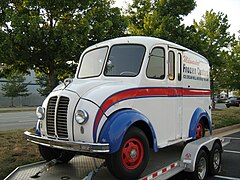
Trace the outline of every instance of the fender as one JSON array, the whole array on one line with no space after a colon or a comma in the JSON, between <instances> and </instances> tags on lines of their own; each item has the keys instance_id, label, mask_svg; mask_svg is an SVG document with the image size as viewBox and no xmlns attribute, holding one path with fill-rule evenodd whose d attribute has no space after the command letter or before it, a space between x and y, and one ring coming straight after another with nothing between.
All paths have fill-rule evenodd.
<instances>
[{"instance_id":1,"label":"fender","mask_svg":"<svg viewBox=\"0 0 240 180\"><path fill-rule=\"evenodd\" d=\"M40 123L41 123L39 119L36 124L36 126L35 133L40 136L41 136Z\"/></svg>"},{"instance_id":2,"label":"fender","mask_svg":"<svg viewBox=\"0 0 240 180\"><path fill-rule=\"evenodd\" d=\"M189 137L193 137L191 138L196 139L196 133L197 125L203 116L204 117L208 120L210 134L212 134L212 126L210 118L207 112L206 110L205 112L205 110L201 108L197 108L194 112L192 117L191 120L189 130Z\"/></svg>"},{"instance_id":3,"label":"fender","mask_svg":"<svg viewBox=\"0 0 240 180\"><path fill-rule=\"evenodd\" d=\"M110 153L114 153L118 151L120 147L125 134L131 125L132 125L137 122L142 121L146 123L149 127L151 131L153 139L153 147L155 152L159 151L158 150L156 136L153 128L150 122L145 116L138 112L134 110L130 110L128 109L126 110L121 110L114 113L110 116L106 122L101 130L99 137L99 142L102 143L109 143L110 151Z\"/></svg>"}]
</instances>

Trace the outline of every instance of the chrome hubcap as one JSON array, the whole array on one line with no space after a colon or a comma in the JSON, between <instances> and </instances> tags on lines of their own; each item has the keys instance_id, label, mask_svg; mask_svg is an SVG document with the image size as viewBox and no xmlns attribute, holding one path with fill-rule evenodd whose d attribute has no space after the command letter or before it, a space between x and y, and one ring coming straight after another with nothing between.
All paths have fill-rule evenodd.
<instances>
[{"instance_id":1,"label":"chrome hubcap","mask_svg":"<svg viewBox=\"0 0 240 180\"><path fill-rule=\"evenodd\" d=\"M130 153L130 157L133 159L136 158L137 154L136 150L134 149L132 149Z\"/></svg>"},{"instance_id":2,"label":"chrome hubcap","mask_svg":"<svg viewBox=\"0 0 240 180\"><path fill-rule=\"evenodd\" d=\"M207 165L206 160L204 157L202 157L199 162L198 171L198 178L200 179L204 179L204 178L206 174L206 163Z\"/></svg>"}]
</instances>

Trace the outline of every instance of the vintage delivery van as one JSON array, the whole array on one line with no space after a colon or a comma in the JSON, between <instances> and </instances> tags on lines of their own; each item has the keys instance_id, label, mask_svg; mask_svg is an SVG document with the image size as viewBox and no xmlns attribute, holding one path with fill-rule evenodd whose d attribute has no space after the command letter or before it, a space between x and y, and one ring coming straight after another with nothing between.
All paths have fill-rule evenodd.
<instances>
[{"instance_id":1,"label":"vintage delivery van","mask_svg":"<svg viewBox=\"0 0 240 180\"><path fill-rule=\"evenodd\" d=\"M164 147L184 141L193 140L203 137L207 128L212 133L211 120L209 63L204 57L182 46L158 38L134 36L113 39L92 46L86 49L81 56L75 77L67 80L62 84L56 87L43 102L42 106L37 108L36 112L38 119L36 135L26 132L28 140L38 144L42 156L48 161L55 158L63 162L67 162L72 159L75 153L106 158L107 167L116 178L137 178L147 166L149 149L151 148L156 152Z\"/></svg>"}]
</instances>

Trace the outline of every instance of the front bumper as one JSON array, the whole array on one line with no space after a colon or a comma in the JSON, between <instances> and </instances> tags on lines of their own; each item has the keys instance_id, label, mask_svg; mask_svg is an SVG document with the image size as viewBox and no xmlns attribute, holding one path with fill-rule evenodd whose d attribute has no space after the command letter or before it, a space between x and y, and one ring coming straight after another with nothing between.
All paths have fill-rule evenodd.
<instances>
[{"instance_id":1,"label":"front bumper","mask_svg":"<svg viewBox=\"0 0 240 180\"><path fill-rule=\"evenodd\" d=\"M66 150L81 152L98 153L107 153L110 151L109 148L109 144L107 143L91 143L79 142L67 141L52 139L47 138L32 134L32 133L27 131L23 133L27 136L27 140L33 143L49 147L54 148Z\"/></svg>"}]
</instances>

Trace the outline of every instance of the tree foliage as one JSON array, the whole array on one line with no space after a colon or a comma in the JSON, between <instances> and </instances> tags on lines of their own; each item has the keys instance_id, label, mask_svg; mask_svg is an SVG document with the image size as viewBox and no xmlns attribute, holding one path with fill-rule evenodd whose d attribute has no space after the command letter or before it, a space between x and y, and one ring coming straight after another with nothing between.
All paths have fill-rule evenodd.
<instances>
[{"instance_id":1,"label":"tree foliage","mask_svg":"<svg viewBox=\"0 0 240 180\"><path fill-rule=\"evenodd\" d=\"M230 25L228 21L227 15L225 15L221 12L216 13L212 10L206 12L198 24L195 20L193 25L195 29L194 36L198 38L199 43L198 48L198 52L209 60L211 68L211 74L212 96L218 90L223 87L229 75L229 65L230 61L228 61L231 57L230 58L231 46L234 39L234 35L230 35L229 29ZM199 42L200 37L201 42Z\"/></svg>"},{"instance_id":2,"label":"tree foliage","mask_svg":"<svg viewBox=\"0 0 240 180\"><path fill-rule=\"evenodd\" d=\"M29 83L24 83L25 79L23 75L17 74L13 74L7 78L7 80L6 84L3 84L1 90L5 92L2 94L6 97L10 97L12 102L11 104L13 107L13 99L16 97L22 96L23 97L29 96L32 93L28 93L28 91L27 87Z\"/></svg>"},{"instance_id":3,"label":"tree foliage","mask_svg":"<svg viewBox=\"0 0 240 180\"><path fill-rule=\"evenodd\" d=\"M99 41L123 35L127 26L127 22L126 17L122 16L119 8L112 8L110 0L89 1L67 0L54 0L50 1L40 0L3 0L1 3L0 15L1 13L0 24L1 25L0 36L1 40L0 45L0 59L5 65L4 73L8 74L12 71L18 70L21 72L25 72L32 68L39 74L45 74L48 78L48 85L49 89L53 89L57 84L59 79L66 78L61 75L69 76L73 74L75 66L69 66L68 62L77 62L82 51L88 46ZM2 53L3 49L7 51Z\"/></svg>"},{"instance_id":4,"label":"tree foliage","mask_svg":"<svg viewBox=\"0 0 240 180\"><path fill-rule=\"evenodd\" d=\"M200 37L202 42L205 46L200 49L202 55L206 57L210 62L213 69L214 71L218 68L222 67L224 60L224 53L230 51L231 44L234 39L234 36L231 36L229 31L228 30L230 26L227 16L220 12L216 13L212 10L210 11L206 11L205 15L203 15L203 17L198 24L195 20L194 22L194 26L196 30L196 31L195 35L199 37Z\"/></svg>"},{"instance_id":5,"label":"tree foliage","mask_svg":"<svg viewBox=\"0 0 240 180\"><path fill-rule=\"evenodd\" d=\"M195 0L134 0L130 5L125 16L119 8L111 6L112 0L85 1L71 0L53 0L49 1L43 0L1 0L0 5L0 58L5 67L2 73L6 75L12 74L16 71L21 72L26 72L30 69L34 69L39 78L39 81L42 86L41 92L46 95L50 91L57 85L59 81L74 74L76 67L74 62L78 62L79 56L86 47L107 39L127 35L125 34L150 36L162 38L185 46L205 56L210 61L212 72L211 70L212 85L214 80L219 88L239 89L239 39L234 41L235 37L228 32L229 25L227 16L220 12L207 11L199 22L194 21L193 25L186 27L182 22L183 18L189 14L196 6Z\"/></svg>"},{"instance_id":6,"label":"tree foliage","mask_svg":"<svg viewBox=\"0 0 240 180\"><path fill-rule=\"evenodd\" d=\"M228 55L227 67L226 69L228 73L227 74L224 79L225 80L224 83L225 86L224 87L229 89L230 90L240 90L240 37L239 35L238 40L235 41L232 47L232 52L231 50L229 57Z\"/></svg>"},{"instance_id":7,"label":"tree foliage","mask_svg":"<svg viewBox=\"0 0 240 180\"><path fill-rule=\"evenodd\" d=\"M156 1L148 0L133 0L133 4L130 6L129 11L130 26L129 27L130 33L134 35L143 35L163 38L164 39L181 44L183 44L184 38L188 35L184 25L180 23L183 19L183 17L187 15L195 8L196 4L194 0L180 0L182 1L174 0L154 0Z\"/></svg>"}]
</instances>

